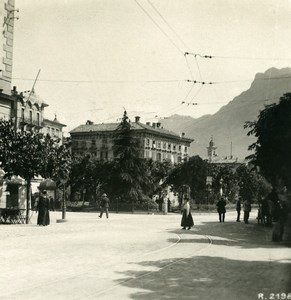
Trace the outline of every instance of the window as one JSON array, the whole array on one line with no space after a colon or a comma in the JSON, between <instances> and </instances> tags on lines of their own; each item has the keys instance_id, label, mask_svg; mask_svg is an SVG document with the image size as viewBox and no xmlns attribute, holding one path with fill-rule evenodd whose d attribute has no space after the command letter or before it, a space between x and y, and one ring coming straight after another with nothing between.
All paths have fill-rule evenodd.
<instances>
[{"instance_id":1,"label":"window","mask_svg":"<svg viewBox=\"0 0 291 300\"><path fill-rule=\"evenodd\" d=\"M56 129L56 133L55 133L57 137L60 137L60 134L59 129Z\"/></svg>"},{"instance_id":2,"label":"window","mask_svg":"<svg viewBox=\"0 0 291 300\"><path fill-rule=\"evenodd\" d=\"M166 142L163 143L163 148L166 149Z\"/></svg>"},{"instance_id":3,"label":"window","mask_svg":"<svg viewBox=\"0 0 291 300\"><path fill-rule=\"evenodd\" d=\"M168 146L168 150L171 150L171 144L169 142Z\"/></svg>"},{"instance_id":4,"label":"window","mask_svg":"<svg viewBox=\"0 0 291 300\"><path fill-rule=\"evenodd\" d=\"M186 146L185 147L185 153L187 153L187 149L188 150Z\"/></svg>"},{"instance_id":5,"label":"window","mask_svg":"<svg viewBox=\"0 0 291 300\"><path fill-rule=\"evenodd\" d=\"M161 147L161 142L159 140L157 143L157 148L160 149Z\"/></svg>"},{"instance_id":6,"label":"window","mask_svg":"<svg viewBox=\"0 0 291 300\"><path fill-rule=\"evenodd\" d=\"M29 113L30 123L32 123L32 111L30 109Z\"/></svg>"},{"instance_id":7,"label":"window","mask_svg":"<svg viewBox=\"0 0 291 300\"><path fill-rule=\"evenodd\" d=\"M179 164L182 160L181 155L180 157L179 155L177 159L177 160Z\"/></svg>"},{"instance_id":8,"label":"window","mask_svg":"<svg viewBox=\"0 0 291 300\"><path fill-rule=\"evenodd\" d=\"M173 151L176 151L176 145L173 145Z\"/></svg>"},{"instance_id":9,"label":"window","mask_svg":"<svg viewBox=\"0 0 291 300\"><path fill-rule=\"evenodd\" d=\"M146 145L149 146L150 144L150 139L146 139Z\"/></svg>"},{"instance_id":10,"label":"window","mask_svg":"<svg viewBox=\"0 0 291 300\"><path fill-rule=\"evenodd\" d=\"M40 115L41 114L37 113L37 125L40 126Z\"/></svg>"},{"instance_id":11,"label":"window","mask_svg":"<svg viewBox=\"0 0 291 300\"><path fill-rule=\"evenodd\" d=\"M181 145L179 145L179 150L181 153Z\"/></svg>"},{"instance_id":12,"label":"window","mask_svg":"<svg viewBox=\"0 0 291 300\"><path fill-rule=\"evenodd\" d=\"M21 116L23 122L24 120L24 116L25 110L23 107L21 110Z\"/></svg>"},{"instance_id":13,"label":"window","mask_svg":"<svg viewBox=\"0 0 291 300\"><path fill-rule=\"evenodd\" d=\"M108 158L108 152L106 151L101 151L100 154L100 159L103 160L107 160Z\"/></svg>"},{"instance_id":14,"label":"window","mask_svg":"<svg viewBox=\"0 0 291 300\"><path fill-rule=\"evenodd\" d=\"M155 148L156 146L155 140L153 140L152 143L152 147Z\"/></svg>"},{"instance_id":15,"label":"window","mask_svg":"<svg viewBox=\"0 0 291 300\"><path fill-rule=\"evenodd\" d=\"M91 146L96 146L96 140L91 140Z\"/></svg>"},{"instance_id":16,"label":"window","mask_svg":"<svg viewBox=\"0 0 291 300\"><path fill-rule=\"evenodd\" d=\"M161 153L157 153L157 161L161 161L162 160L162 156Z\"/></svg>"}]
</instances>

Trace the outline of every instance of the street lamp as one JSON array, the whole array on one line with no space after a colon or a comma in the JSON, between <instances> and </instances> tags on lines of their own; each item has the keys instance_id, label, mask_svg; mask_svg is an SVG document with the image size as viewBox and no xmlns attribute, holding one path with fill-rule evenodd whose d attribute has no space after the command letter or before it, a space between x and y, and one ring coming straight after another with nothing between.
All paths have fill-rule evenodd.
<instances>
[{"instance_id":1,"label":"street lamp","mask_svg":"<svg viewBox=\"0 0 291 300\"><path fill-rule=\"evenodd\" d=\"M66 202L65 198L66 194L65 196L66 192L66 185L67 179L61 179L60 181L63 185L63 198L62 213L62 219L65 220L66 218Z\"/></svg>"},{"instance_id":2,"label":"street lamp","mask_svg":"<svg viewBox=\"0 0 291 300\"><path fill-rule=\"evenodd\" d=\"M57 223L62 222L66 222L66 202L65 198L66 194L66 183L68 179L64 178L60 179L60 181L63 186L63 191L62 208L62 219L58 219L57 222Z\"/></svg>"}]
</instances>

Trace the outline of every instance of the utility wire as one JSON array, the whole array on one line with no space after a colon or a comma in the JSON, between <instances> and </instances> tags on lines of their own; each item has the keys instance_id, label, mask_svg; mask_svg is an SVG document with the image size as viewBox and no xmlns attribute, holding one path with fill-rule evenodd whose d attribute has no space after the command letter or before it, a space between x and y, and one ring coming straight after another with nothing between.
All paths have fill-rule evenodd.
<instances>
[{"instance_id":1,"label":"utility wire","mask_svg":"<svg viewBox=\"0 0 291 300\"><path fill-rule=\"evenodd\" d=\"M123 80L107 80L109 81L103 80L69 80L51 79L40 79L37 81L50 82L70 83L106 83L104 84L111 83L115 83L119 84L126 83L163 83L180 82L184 82L189 80L180 80L176 79L170 80L146 80L142 81L132 80L133 81L127 80L129 81ZM29 78L18 78L16 77L12 79L15 80L31 81L35 79Z\"/></svg>"},{"instance_id":2,"label":"utility wire","mask_svg":"<svg viewBox=\"0 0 291 300\"><path fill-rule=\"evenodd\" d=\"M186 48L189 50L190 49L182 39L173 28L167 21L154 5L148 0L147 1L156 12L167 25L171 30L174 34L184 46Z\"/></svg>"},{"instance_id":3,"label":"utility wire","mask_svg":"<svg viewBox=\"0 0 291 300\"><path fill-rule=\"evenodd\" d=\"M174 42L170 37L162 28L151 16L137 0L134 0L136 3L142 10L160 30L167 38L171 43L180 53L184 54L184 53Z\"/></svg>"},{"instance_id":4,"label":"utility wire","mask_svg":"<svg viewBox=\"0 0 291 300\"><path fill-rule=\"evenodd\" d=\"M230 56L222 56L208 55L198 54L200 53L185 52L184 54L185 56L190 55L195 57L195 58L197 57L209 59L215 58L226 59L232 59L249 60L283 60L281 61L291 60L291 58L273 58L255 57L248 57Z\"/></svg>"}]
</instances>

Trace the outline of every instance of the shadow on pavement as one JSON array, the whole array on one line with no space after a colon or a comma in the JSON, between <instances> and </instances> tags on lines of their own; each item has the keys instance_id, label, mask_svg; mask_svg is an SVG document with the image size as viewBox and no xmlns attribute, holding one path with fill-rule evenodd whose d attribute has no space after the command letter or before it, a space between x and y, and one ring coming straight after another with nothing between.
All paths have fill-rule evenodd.
<instances>
[{"instance_id":1,"label":"shadow on pavement","mask_svg":"<svg viewBox=\"0 0 291 300\"><path fill-rule=\"evenodd\" d=\"M247 249L256 248L273 248L284 247L291 248L291 241L287 240L280 242L272 242L272 228L261 225L254 223L247 224L234 222L227 222L223 223L215 222L204 222L200 225L196 225L190 230L183 230L179 229L175 230L171 230L170 232L180 235L187 236L187 239L181 239L180 243L208 243L208 241L205 237L203 238L197 238L197 234L200 235L205 235L209 236L214 244L219 245L232 246L236 246ZM174 243L177 240L173 239L167 240ZM190 237L191 235L195 236L192 240Z\"/></svg>"},{"instance_id":2,"label":"shadow on pavement","mask_svg":"<svg viewBox=\"0 0 291 300\"><path fill-rule=\"evenodd\" d=\"M270 269L270 262L266 261L244 261L239 259L233 260L227 258L203 256L194 256L186 259L174 259L177 262L173 264L173 259L169 259L154 261L143 261L139 265L143 267L158 269L155 271L148 272L144 271L130 271L122 272L122 275L127 278L116 282L120 285L141 290L130 294L131 299L200 299L204 300L213 299L218 300L249 299L258 299L260 293L264 293L268 300L270 293L290 293L290 286L291 260L284 262L273 262Z\"/></svg>"}]
</instances>

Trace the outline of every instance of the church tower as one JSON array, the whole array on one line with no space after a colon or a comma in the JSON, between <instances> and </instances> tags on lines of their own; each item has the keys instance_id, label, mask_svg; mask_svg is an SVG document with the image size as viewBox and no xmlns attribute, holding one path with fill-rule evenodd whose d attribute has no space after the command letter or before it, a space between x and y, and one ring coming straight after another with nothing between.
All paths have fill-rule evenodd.
<instances>
[{"instance_id":1,"label":"church tower","mask_svg":"<svg viewBox=\"0 0 291 300\"><path fill-rule=\"evenodd\" d=\"M218 148L215 145L214 140L213 142L213 138L211 135L211 139L209 143L209 147L207 147L207 151L208 161L211 162L213 157L216 156L216 152L214 151Z\"/></svg>"}]
</instances>

